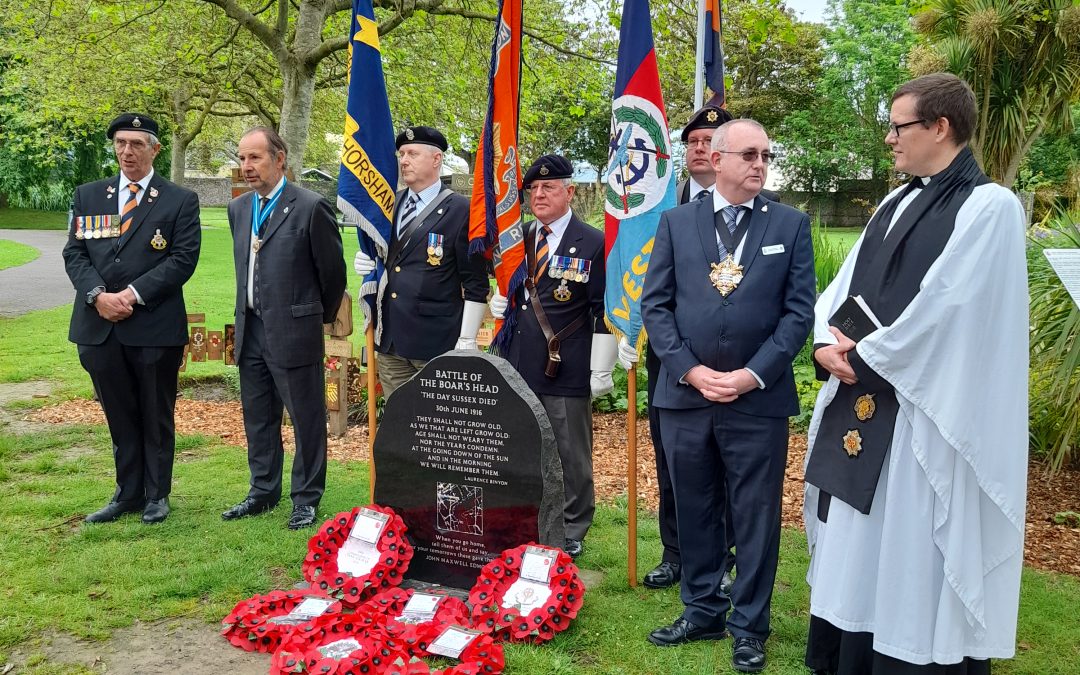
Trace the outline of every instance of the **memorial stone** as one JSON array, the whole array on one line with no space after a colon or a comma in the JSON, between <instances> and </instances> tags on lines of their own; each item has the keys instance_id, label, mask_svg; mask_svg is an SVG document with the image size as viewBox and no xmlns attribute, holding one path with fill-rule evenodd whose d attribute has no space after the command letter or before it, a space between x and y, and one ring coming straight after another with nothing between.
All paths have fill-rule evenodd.
<instances>
[{"instance_id":1,"label":"memorial stone","mask_svg":"<svg viewBox=\"0 0 1080 675\"><path fill-rule=\"evenodd\" d=\"M503 550L533 541L560 548L564 545L562 468L550 423L543 408L516 370L505 360L476 351L452 351L433 360L388 399L374 445L376 472L375 503L393 508L404 519L415 554L407 574L407 579L462 588L472 587L481 568Z\"/></svg>"}]
</instances>

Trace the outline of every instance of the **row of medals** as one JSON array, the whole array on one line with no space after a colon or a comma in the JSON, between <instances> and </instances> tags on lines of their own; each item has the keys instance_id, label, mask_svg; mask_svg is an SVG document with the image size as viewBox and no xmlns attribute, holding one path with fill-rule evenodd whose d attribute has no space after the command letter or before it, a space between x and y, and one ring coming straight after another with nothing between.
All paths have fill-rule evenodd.
<instances>
[{"instance_id":1,"label":"row of medals","mask_svg":"<svg viewBox=\"0 0 1080 675\"><path fill-rule=\"evenodd\" d=\"M560 302L566 302L570 300L572 295L567 283L568 281L572 281L580 283L587 283L589 280L589 271L574 270L569 268L561 268L550 266L548 270L548 276L553 279L561 279L560 285L553 291L553 295L554 299Z\"/></svg>"}]
</instances>

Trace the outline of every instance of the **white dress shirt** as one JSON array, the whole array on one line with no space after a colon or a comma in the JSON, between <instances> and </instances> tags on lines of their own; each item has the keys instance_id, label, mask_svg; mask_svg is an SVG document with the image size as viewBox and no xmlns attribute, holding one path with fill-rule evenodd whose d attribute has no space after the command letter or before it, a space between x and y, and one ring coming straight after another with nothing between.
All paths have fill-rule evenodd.
<instances>
[{"instance_id":1,"label":"white dress shirt","mask_svg":"<svg viewBox=\"0 0 1080 675\"><path fill-rule=\"evenodd\" d=\"M248 263L247 288L247 307L253 309L254 307L253 297L254 285L254 271L256 259L258 252L254 247L255 240L254 233L252 231L251 246ZM281 189L285 181L285 175L281 178L269 195L274 195L277 191ZM252 222L249 218L245 224L237 224L252 229ZM268 225L274 209L272 209L266 216L266 225ZM259 197L258 193L252 193Z\"/></svg>"},{"instance_id":2,"label":"white dress shirt","mask_svg":"<svg viewBox=\"0 0 1080 675\"><path fill-rule=\"evenodd\" d=\"M152 166L150 172L139 181L133 181L126 177L121 169L119 176L118 194L121 198L118 201L118 214L122 214L125 206L131 198L129 184L135 182L140 185L140 190L135 196L137 206L141 204L143 197L154 174ZM140 295L133 285L129 284L128 287L133 293L136 299L137 304L141 305L145 305L145 303Z\"/></svg>"}]
</instances>

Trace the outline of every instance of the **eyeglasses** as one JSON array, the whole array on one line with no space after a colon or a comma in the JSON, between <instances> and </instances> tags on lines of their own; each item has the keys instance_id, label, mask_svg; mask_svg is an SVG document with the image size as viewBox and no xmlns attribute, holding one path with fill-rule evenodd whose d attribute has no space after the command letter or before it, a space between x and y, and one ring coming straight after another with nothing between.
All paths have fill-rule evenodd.
<instances>
[{"instance_id":1,"label":"eyeglasses","mask_svg":"<svg viewBox=\"0 0 1080 675\"><path fill-rule=\"evenodd\" d=\"M759 156L764 164L769 164L771 160L775 158L776 155L767 150L760 152L756 150L732 151L717 150L717 152L724 154L733 154L740 155L745 162L751 163L756 162Z\"/></svg>"},{"instance_id":2,"label":"eyeglasses","mask_svg":"<svg viewBox=\"0 0 1080 675\"><path fill-rule=\"evenodd\" d=\"M131 147L132 150L138 152L146 149L150 146L145 140L134 140L114 139L114 147L119 151L127 147Z\"/></svg>"},{"instance_id":3,"label":"eyeglasses","mask_svg":"<svg viewBox=\"0 0 1080 675\"><path fill-rule=\"evenodd\" d=\"M686 142L686 146L691 148L699 146L707 147L711 145L711 138L704 138L702 139L691 139Z\"/></svg>"},{"instance_id":4,"label":"eyeglasses","mask_svg":"<svg viewBox=\"0 0 1080 675\"><path fill-rule=\"evenodd\" d=\"M919 119L900 124L892 123L889 124L889 133L894 134L899 137L901 129L918 124L926 124L926 119Z\"/></svg>"}]
</instances>

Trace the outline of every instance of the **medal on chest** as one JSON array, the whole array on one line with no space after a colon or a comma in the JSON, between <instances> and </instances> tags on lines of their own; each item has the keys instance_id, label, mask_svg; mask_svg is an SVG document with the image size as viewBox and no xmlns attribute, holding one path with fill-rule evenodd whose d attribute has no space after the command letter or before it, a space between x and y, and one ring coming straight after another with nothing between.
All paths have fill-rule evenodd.
<instances>
[{"instance_id":1,"label":"medal on chest","mask_svg":"<svg viewBox=\"0 0 1080 675\"><path fill-rule=\"evenodd\" d=\"M872 418L876 411L876 406L873 394L864 394L856 400L854 408L857 418L861 421L866 421Z\"/></svg>"},{"instance_id":2,"label":"medal on chest","mask_svg":"<svg viewBox=\"0 0 1080 675\"><path fill-rule=\"evenodd\" d=\"M730 252L721 263L711 263L711 271L709 274L709 279L712 284L720 293L724 297L728 296L732 291L736 289L743 278L743 267L736 262Z\"/></svg>"},{"instance_id":3,"label":"medal on chest","mask_svg":"<svg viewBox=\"0 0 1080 675\"><path fill-rule=\"evenodd\" d=\"M252 250L257 253L260 249L261 245L261 241L259 237L255 237L252 242Z\"/></svg>"},{"instance_id":4,"label":"medal on chest","mask_svg":"<svg viewBox=\"0 0 1080 675\"><path fill-rule=\"evenodd\" d=\"M849 457L856 457L862 452L862 442L861 435L858 430L850 429L844 436L842 440L844 449Z\"/></svg>"},{"instance_id":5,"label":"medal on chest","mask_svg":"<svg viewBox=\"0 0 1080 675\"><path fill-rule=\"evenodd\" d=\"M427 255L428 253L427 261L429 265L435 266L439 266L444 255L444 250L443 246L444 236L440 234L433 233L429 233L428 236Z\"/></svg>"},{"instance_id":6,"label":"medal on chest","mask_svg":"<svg viewBox=\"0 0 1080 675\"><path fill-rule=\"evenodd\" d=\"M167 242L161 233L160 229L156 229L156 232L150 242L151 247L155 250L160 251L164 250L167 246Z\"/></svg>"}]
</instances>

